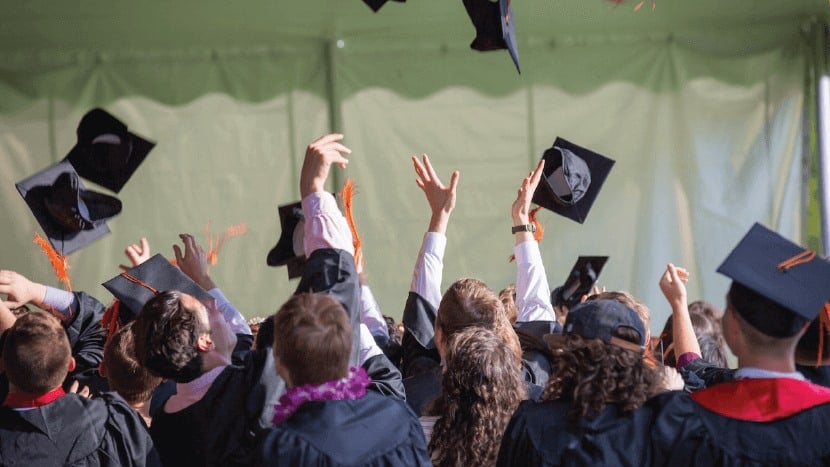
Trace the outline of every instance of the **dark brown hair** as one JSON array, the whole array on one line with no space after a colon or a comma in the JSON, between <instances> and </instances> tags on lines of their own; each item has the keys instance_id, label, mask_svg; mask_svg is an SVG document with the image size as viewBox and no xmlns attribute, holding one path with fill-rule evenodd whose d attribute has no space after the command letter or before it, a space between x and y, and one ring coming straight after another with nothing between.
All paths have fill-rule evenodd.
<instances>
[{"instance_id":1,"label":"dark brown hair","mask_svg":"<svg viewBox=\"0 0 830 467\"><path fill-rule=\"evenodd\" d=\"M116 331L107 342L104 349L104 362L107 380L110 388L118 393L129 403L135 403L149 401L154 390L162 381L160 377L155 376L147 369L139 363L135 356L135 337L132 329L133 321Z\"/></svg>"},{"instance_id":2,"label":"dark brown hair","mask_svg":"<svg viewBox=\"0 0 830 467\"><path fill-rule=\"evenodd\" d=\"M649 398L662 390L662 374L653 364L646 362L641 354L610 344L606 344L597 339L586 339L574 334L552 334L549 340L553 354L552 365L555 369L548 382L543 395L543 400L557 400L561 398L571 401L570 416L574 419L597 416L607 404L617 404L625 411L632 411L638 408ZM619 327L614 336L639 345L639 335L634 330Z\"/></svg>"},{"instance_id":3,"label":"dark brown hair","mask_svg":"<svg viewBox=\"0 0 830 467\"><path fill-rule=\"evenodd\" d=\"M348 374L348 362L352 344L352 329L346 311L338 301L326 295L305 293L292 296L274 316L274 354L289 373L292 385L319 384L327 381L339 379Z\"/></svg>"},{"instance_id":4,"label":"dark brown hair","mask_svg":"<svg viewBox=\"0 0 830 467\"><path fill-rule=\"evenodd\" d=\"M61 385L67 374L72 352L66 333L59 320L50 314L42 311L31 311L20 316L6 334L2 351L5 372L10 383L23 392L36 395L43 394Z\"/></svg>"},{"instance_id":5,"label":"dark brown hair","mask_svg":"<svg viewBox=\"0 0 830 467\"><path fill-rule=\"evenodd\" d=\"M200 319L198 309L185 307L181 301L182 293L177 291L166 291L155 296L146 303L137 317L133 329L135 340L135 353L137 360L156 375L182 383L191 381L202 375L202 357L197 347L198 337L209 331L206 311L204 319Z\"/></svg>"},{"instance_id":6,"label":"dark brown hair","mask_svg":"<svg viewBox=\"0 0 830 467\"><path fill-rule=\"evenodd\" d=\"M520 366L512 350L497 333L477 327L468 327L450 337L445 360L445 370L442 377L442 392L426 412L441 416L435 423L429 446L434 466L473 466L494 465L503 434L512 414L525 395Z\"/></svg>"},{"instance_id":7,"label":"dark brown hair","mask_svg":"<svg viewBox=\"0 0 830 467\"><path fill-rule=\"evenodd\" d=\"M502 303L509 322L514 325L517 320L518 316L518 310L515 302L516 296L516 286L512 284L499 292L499 297Z\"/></svg>"}]
</instances>

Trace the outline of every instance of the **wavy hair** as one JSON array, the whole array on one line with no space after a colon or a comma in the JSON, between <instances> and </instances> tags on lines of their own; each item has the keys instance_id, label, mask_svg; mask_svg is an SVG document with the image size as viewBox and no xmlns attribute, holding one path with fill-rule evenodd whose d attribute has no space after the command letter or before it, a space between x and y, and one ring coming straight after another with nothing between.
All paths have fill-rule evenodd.
<instances>
[{"instance_id":1,"label":"wavy hair","mask_svg":"<svg viewBox=\"0 0 830 467\"><path fill-rule=\"evenodd\" d=\"M597 416L608 404L617 404L625 411L632 411L638 408L649 398L662 390L662 374L653 364L646 362L641 354L610 344L606 344L597 339L586 339L576 334L553 334L548 338L553 354L552 365L555 369L548 382L543 395L544 400L566 399L572 401L569 416L574 419ZM614 336L637 344L640 336L631 329L621 328L615 332Z\"/></svg>"},{"instance_id":2,"label":"wavy hair","mask_svg":"<svg viewBox=\"0 0 830 467\"><path fill-rule=\"evenodd\" d=\"M429 447L434 466L494 466L503 433L514 411L525 396L520 366L514 352L501 336L495 332L478 327L470 327L456 333L450 338L445 358L445 370L442 377L442 392L426 411L431 414L440 416L434 425Z\"/></svg>"}]
</instances>

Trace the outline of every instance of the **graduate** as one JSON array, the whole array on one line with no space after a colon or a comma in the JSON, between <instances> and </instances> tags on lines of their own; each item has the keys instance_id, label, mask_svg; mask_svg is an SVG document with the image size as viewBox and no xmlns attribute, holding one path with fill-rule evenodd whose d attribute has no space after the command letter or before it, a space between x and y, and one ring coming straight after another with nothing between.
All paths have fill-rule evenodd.
<instances>
[{"instance_id":1,"label":"graduate","mask_svg":"<svg viewBox=\"0 0 830 467\"><path fill-rule=\"evenodd\" d=\"M830 438L822 435L830 429L830 389L810 383L796 368L795 353L797 344L812 320L825 313L825 305L830 295L830 263L759 224L755 224L719 268L719 272L732 279L722 323L725 340L738 359L739 367L733 379L690 394L672 393L655 398L655 409L658 415L651 430L654 465L828 465L830 461ZM699 352L688 313L677 313L686 303L682 274L670 264L661 286L672 304L676 348L681 349L680 365L691 348L698 358Z\"/></svg>"},{"instance_id":2,"label":"graduate","mask_svg":"<svg viewBox=\"0 0 830 467\"><path fill-rule=\"evenodd\" d=\"M10 391L0 410L0 465L16 465L22 461L31 466L77 465L148 466L162 465L142 418L116 393L106 393L95 399L88 399L75 394L66 394L60 385L68 373L76 366L64 329L58 319L43 311L33 311L18 318L5 334L2 350L2 364L10 384ZM2 316L8 309L0 304L0 323L6 321Z\"/></svg>"}]
</instances>

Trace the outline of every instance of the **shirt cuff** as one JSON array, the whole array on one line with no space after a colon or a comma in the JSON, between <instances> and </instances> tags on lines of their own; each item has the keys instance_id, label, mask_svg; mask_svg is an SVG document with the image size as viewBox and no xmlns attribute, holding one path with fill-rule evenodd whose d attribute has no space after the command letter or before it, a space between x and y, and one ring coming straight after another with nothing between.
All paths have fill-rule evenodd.
<instances>
[{"instance_id":1,"label":"shirt cuff","mask_svg":"<svg viewBox=\"0 0 830 467\"><path fill-rule=\"evenodd\" d=\"M360 344L359 361L361 366L369 359L375 356L383 354L382 350L378 346L374 338L366 325L361 323L360 326Z\"/></svg>"},{"instance_id":2,"label":"shirt cuff","mask_svg":"<svg viewBox=\"0 0 830 467\"><path fill-rule=\"evenodd\" d=\"M304 233L303 243L305 255L309 257L315 250L328 248L341 249L354 255L354 246L351 232L345 218L338 208L337 201L330 192L313 192L304 198L301 202L304 218Z\"/></svg>"},{"instance_id":3,"label":"shirt cuff","mask_svg":"<svg viewBox=\"0 0 830 467\"><path fill-rule=\"evenodd\" d=\"M700 355L694 352L686 352L681 355L677 358L676 365L676 369L679 370L683 368L691 362L697 359L699 359L702 357Z\"/></svg>"},{"instance_id":4,"label":"shirt cuff","mask_svg":"<svg viewBox=\"0 0 830 467\"><path fill-rule=\"evenodd\" d=\"M252 335L252 331L244 318L230 301L227 299L219 288L213 288L207 292L216 300L216 305L226 321L229 325L234 334L243 334Z\"/></svg>"},{"instance_id":5,"label":"shirt cuff","mask_svg":"<svg viewBox=\"0 0 830 467\"><path fill-rule=\"evenodd\" d=\"M46 292L43 301L43 305L62 312L68 310L71 306L75 299L75 295L73 293L49 286L45 286Z\"/></svg>"}]
</instances>

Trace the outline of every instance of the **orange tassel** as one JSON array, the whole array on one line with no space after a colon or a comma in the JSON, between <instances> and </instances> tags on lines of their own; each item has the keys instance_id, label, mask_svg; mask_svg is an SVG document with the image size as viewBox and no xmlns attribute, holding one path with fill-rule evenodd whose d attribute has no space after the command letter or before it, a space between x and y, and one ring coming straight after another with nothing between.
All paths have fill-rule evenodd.
<instances>
[{"instance_id":1,"label":"orange tassel","mask_svg":"<svg viewBox=\"0 0 830 467\"><path fill-rule=\"evenodd\" d=\"M209 246L207 254L207 259L209 264L215 266L218 262L218 254L221 247L225 241L231 238L243 235L247 233L247 225L243 223L228 227L222 235L218 238L213 235L210 229L210 222L204 228L205 235L208 241Z\"/></svg>"},{"instance_id":2,"label":"orange tassel","mask_svg":"<svg viewBox=\"0 0 830 467\"><path fill-rule=\"evenodd\" d=\"M529 220L535 227L535 231L533 235L537 243L541 242L544 236L544 229L539 221L538 222L537 215L538 211L543 207L539 206L529 212ZM511 255L509 258L509 262L515 261L515 255Z\"/></svg>"},{"instance_id":3,"label":"orange tassel","mask_svg":"<svg viewBox=\"0 0 830 467\"><path fill-rule=\"evenodd\" d=\"M57 253L48 241L42 237L37 233L35 233L34 241L48 257L52 267L59 281L65 283L68 291L73 291L67 270L69 269L68 258Z\"/></svg>"},{"instance_id":4,"label":"orange tassel","mask_svg":"<svg viewBox=\"0 0 830 467\"><path fill-rule=\"evenodd\" d=\"M116 299L109 308L107 308L101 320L101 327L106 330L106 341L109 341L110 337L120 328L118 317L119 315L120 301Z\"/></svg>"},{"instance_id":5,"label":"orange tassel","mask_svg":"<svg viewBox=\"0 0 830 467\"><path fill-rule=\"evenodd\" d=\"M822 362L825 336L830 333L830 302L826 302L823 309L820 313L818 318L819 320L819 339L817 356L816 367L820 366Z\"/></svg>"},{"instance_id":6,"label":"orange tassel","mask_svg":"<svg viewBox=\"0 0 830 467\"><path fill-rule=\"evenodd\" d=\"M355 265L362 265L363 260L362 251L362 242L357 231L356 225L353 214L353 198L355 191L353 179L349 178L345 183L342 191L342 195L344 207L344 213L353 237L354 253Z\"/></svg>"}]
</instances>

